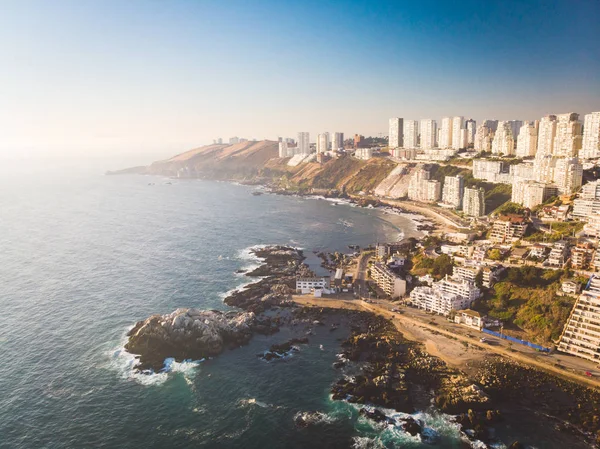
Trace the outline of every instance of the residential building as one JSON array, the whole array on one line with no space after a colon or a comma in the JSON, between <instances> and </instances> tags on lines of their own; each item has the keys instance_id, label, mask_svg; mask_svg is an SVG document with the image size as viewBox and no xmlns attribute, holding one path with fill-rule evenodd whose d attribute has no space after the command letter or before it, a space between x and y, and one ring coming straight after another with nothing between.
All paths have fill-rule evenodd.
<instances>
[{"instance_id":1,"label":"residential building","mask_svg":"<svg viewBox=\"0 0 600 449\"><path fill-rule=\"evenodd\" d=\"M587 270L590 266L592 262L593 258L593 247L588 243L580 243L575 246L571 248L571 252L570 256L571 260L571 268L579 270Z\"/></svg>"},{"instance_id":2,"label":"residential building","mask_svg":"<svg viewBox=\"0 0 600 449\"><path fill-rule=\"evenodd\" d=\"M443 149L448 148L452 148L452 144L453 140L452 138L453 128L453 119L450 117L443 117L441 123L440 136L438 140L438 146Z\"/></svg>"},{"instance_id":3,"label":"residential building","mask_svg":"<svg viewBox=\"0 0 600 449\"><path fill-rule=\"evenodd\" d=\"M539 148L534 163L534 179L539 182L546 183L552 183L554 180L554 172L557 159L550 154L544 156L540 156Z\"/></svg>"},{"instance_id":4,"label":"residential building","mask_svg":"<svg viewBox=\"0 0 600 449\"><path fill-rule=\"evenodd\" d=\"M593 200L600 199L600 180L594 180L596 181L589 182L582 186L582 191L579 197L585 200Z\"/></svg>"},{"instance_id":5,"label":"residential building","mask_svg":"<svg viewBox=\"0 0 600 449\"><path fill-rule=\"evenodd\" d=\"M465 128L464 128L460 130L460 148L463 149L467 148L468 146L468 130Z\"/></svg>"},{"instance_id":6,"label":"residential building","mask_svg":"<svg viewBox=\"0 0 600 449\"><path fill-rule=\"evenodd\" d=\"M344 148L344 134L340 132L334 132L332 141L331 150L336 151Z\"/></svg>"},{"instance_id":7,"label":"residential building","mask_svg":"<svg viewBox=\"0 0 600 449\"><path fill-rule=\"evenodd\" d=\"M464 180L462 176L458 175L459 176L446 176L444 180L443 190L442 195L442 202L448 205L450 205L459 210L462 206L463 197L464 193Z\"/></svg>"},{"instance_id":8,"label":"residential building","mask_svg":"<svg viewBox=\"0 0 600 449\"><path fill-rule=\"evenodd\" d=\"M473 147L475 141L476 127L476 121L472 119L468 119L467 121L466 119L465 125L467 132L467 146L469 147Z\"/></svg>"},{"instance_id":9,"label":"residential building","mask_svg":"<svg viewBox=\"0 0 600 449\"><path fill-rule=\"evenodd\" d=\"M296 278L296 291L303 294L309 293L317 289L328 288L330 285L330 277L310 277L308 278Z\"/></svg>"},{"instance_id":10,"label":"residential building","mask_svg":"<svg viewBox=\"0 0 600 449\"><path fill-rule=\"evenodd\" d=\"M468 309L464 309L456 312L454 319L455 323L464 325L472 328L480 331L483 327L483 320L479 312Z\"/></svg>"},{"instance_id":11,"label":"residential building","mask_svg":"<svg viewBox=\"0 0 600 449\"><path fill-rule=\"evenodd\" d=\"M403 148L417 148L418 144L418 124L417 120L404 120L403 131Z\"/></svg>"},{"instance_id":12,"label":"residential building","mask_svg":"<svg viewBox=\"0 0 600 449\"><path fill-rule=\"evenodd\" d=\"M451 143L452 141L451 147L456 150L464 148L462 139L460 138L466 137L466 133L463 135L461 132L462 129L464 129L464 117L460 116L452 117L452 128Z\"/></svg>"},{"instance_id":13,"label":"residential building","mask_svg":"<svg viewBox=\"0 0 600 449\"><path fill-rule=\"evenodd\" d=\"M575 113L569 113L557 115L556 126L556 131L553 148L553 154L558 157L571 158L577 156L582 146L582 125L579 119L579 114Z\"/></svg>"},{"instance_id":14,"label":"residential building","mask_svg":"<svg viewBox=\"0 0 600 449\"><path fill-rule=\"evenodd\" d=\"M298 135L298 154L304 155L308 155L311 153L310 148L310 136L309 132L299 132Z\"/></svg>"},{"instance_id":15,"label":"residential building","mask_svg":"<svg viewBox=\"0 0 600 449\"><path fill-rule=\"evenodd\" d=\"M502 121L498 123L498 128L495 133L494 138L492 142L492 153L495 154L507 156L515 154L515 141L513 137L511 126L509 122Z\"/></svg>"},{"instance_id":16,"label":"residential building","mask_svg":"<svg viewBox=\"0 0 600 449\"><path fill-rule=\"evenodd\" d=\"M236 136L237 137L233 137L229 138L229 143L230 145L234 144L238 144L240 142L240 138Z\"/></svg>"},{"instance_id":17,"label":"residential building","mask_svg":"<svg viewBox=\"0 0 600 449\"><path fill-rule=\"evenodd\" d=\"M356 149L365 147L365 143L364 136L359 134L355 134L354 137L354 148Z\"/></svg>"},{"instance_id":18,"label":"residential building","mask_svg":"<svg viewBox=\"0 0 600 449\"><path fill-rule=\"evenodd\" d=\"M566 241L561 240L556 242L553 244L549 255L547 259L548 264L552 266L562 268L566 264L568 251L568 245Z\"/></svg>"},{"instance_id":19,"label":"residential building","mask_svg":"<svg viewBox=\"0 0 600 449\"><path fill-rule=\"evenodd\" d=\"M382 290L388 295L393 298L397 298L405 295L406 291L406 281L390 270L387 266L380 263L374 263L371 267L371 277Z\"/></svg>"},{"instance_id":20,"label":"residential building","mask_svg":"<svg viewBox=\"0 0 600 449\"><path fill-rule=\"evenodd\" d=\"M583 136L582 147L580 153L580 157L584 159L591 159L600 157L600 112L594 112L585 115L584 119Z\"/></svg>"},{"instance_id":21,"label":"residential building","mask_svg":"<svg viewBox=\"0 0 600 449\"><path fill-rule=\"evenodd\" d=\"M554 145L554 141L556 134L556 115L549 115L542 118L539 125L536 157L542 157L553 154Z\"/></svg>"},{"instance_id":22,"label":"residential building","mask_svg":"<svg viewBox=\"0 0 600 449\"><path fill-rule=\"evenodd\" d=\"M318 154L327 152L329 148L329 133L322 133L317 135L317 145L316 150Z\"/></svg>"},{"instance_id":23,"label":"residential building","mask_svg":"<svg viewBox=\"0 0 600 449\"><path fill-rule=\"evenodd\" d=\"M526 181L535 179L534 168L534 163L522 163L520 164L514 164L509 166L509 171L510 177L513 183L520 181Z\"/></svg>"},{"instance_id":24,"label":"residential building","mask_svg":"<svg viewBox=\"0 0 600 449\"><path fill-rule=\"evenodd\" d=\"M541 204L549 198L556 195L558 191L556 186L546 184L534 181L515 181L513 184L511 201L515 203L520 204L527 208L531 209L536 206Z\"/></svg>"},{"instance_id":25,"label":"residential building","mask_svg":"<svg viewBox=\"0 0 600 449\"><path fill-rule=\"evenodd\" d=\"M451 279L446 278L434 284L430 287L423 286L417 287L410 293L410 301L414 306L446 316L450 314L451 310L460 310L469 308L473 301L479 297L480 293L479 289L472 283L465 281L460 281Z\"/></svg>"},{"instance_id":26,"label":"residential building","mask_svg":"<svg viewBox=\"0 0 600 449\"><path fill-rule=\"evenodd\" d=\"M464 215L475 217L480 217L485 215L485 194L483 188L465 188L464 190L462 206Z\"/></svg>"},{"instance_id":27,"label":"residential building","mask_svg":"<svg viewBox=\"0 0 600 449\"><path fill-rule=\"evenodd\" d=\"M484 124L482 124L477 128L474 140L474 150L479 151L491 152L494 132L490 128Z\"/></svg>"},{"instance_id":28,"label":"residential building","mask_svg":"<svg viewBox=\"0 0 600 449\"><path fill-rule=\"evenodd\" d=\"M368 160L372 158L373 156L373 149L371 148L357 148L355 151L354 156L359 159L364 160Z\"/></svg>"},{"instance_id":29,"label":"residential building","mask_svg":"<svg viewBox=\"0 0 600 449\"><path fill-rule=\"evenodd\" d=\"M517 140L524 122L520 120L511 120L507 122L509 125L511 129L512 135L515 142L515 144Z\"/></svg>"},{"instance_id":30,"label":"residential building","mask_svg":"<svg viewBox=\"0 0 600 449\"><path fill-rule=\"evenodd\" d=\"M569 280L562 282L561 288L562 292L568 295L576 295L580 292L581 288L580 284L576 282Z\"/></svg>"},{"instance_id":31,"label":"residential building","mask_svg":"<svg viewBox=\"0 0 600 449\"><path fill-rule=\"evenodd\" d=\"M583 233L588 236L595 237L600 237L600 213L594 211L591 215L587 216L587 222L583 229Z\"/></svg>"},{"instance_id":32,"label":"residential building","mask_svg":"<svg viewBox=\"0 0 600 449\"><path fill-rule=\"evenodd\" d=\"M547 246L539 243L534 243L530 248L529 254L528 257L530 258L534 258L540 260L544 260L546 256L547 250Z\"/></svg>"},{"instance_id":33,"label":"residential building","mask_svg":"<svg viewBox=\"0 0 600 449\"><path fill-rule=\"evenodd\" d=\"M482 124L489 128L492 133L496 133L495 132L497 129L499 121L497 120L492 120L486 119Z\"/></svg>"},{"instance_id":34,"label":"residential building","mask_svg":"<svg viewBox=\"0 0 600 449\"><path fill-rule=\"evenodd\" d=\"M408 160L415 160L417 155L417 149L397 148L390 148L389 150L390 156L397 159Z\"/></svg>"},{"instance_id":35,"label":"residential building","mask_svg":"<svg viewBox=\"0 0 600 449\"><path fill-rule=\"evenodd\" d=\"M502 161L498 161L483 159L473 159L473 176L474 178L496 183L502 178L501 174L503 174L504 166Z\"/></svg>"},{"instance_id":36,"label":"residential building","mask_svg":"<svg viewBox=\"0 0 600 449\"><path fill-rule=\"evenodd\" d=\"M472 266L457 266L453 267L453 278L457 280L466 281L471 282L469 283L475 284L477 274L481 271L481 267L477 265Z\"/></svg>"},{"instance_id":37,"label":"residential building","mask_svg":"<svg viewBox=\"0 0 600 449\"><path fill-rule=\"evenodd\" d=\"M594 256L592 261L591 268L595 271L600 271L600 252L598 249L594 254Z\"/></svg>"},{"instance_id":38,"label":"residential building","mask_svg":"<svg viewBox=\"0 0 600 449\"><path fill-rule=\"evenodd\" d=\"M580 219L578 220L588 221L589 217L595 214L600 214L600 200L596 199L586 199L578 198L573 201L573 207L572 214L573 218Z\"/></svg>"},{"instance_id":39,"label":"residential building","mask_svg":"<svg viewBox=\"0 0 600 449\"><path fill-rule=\"evenodd\" d=\"M525 123L521 128L519 134L517 138L516 156L523 158L531 157L535 156L537 148L538 130L536 124Z\"/></svg>"},{"instance_id":40,"label":"residential building","mask_svg":"<svg viewBox=\"0 0 600 449\"><path fill-rule=\"evenodd\" d=\"M376 256L379 260L384 260L389 256L393 254L402 250L404 246L404 244L400 242L395 242L391 243L377 243L375 252Z\"/></svg>"},{"instance_id":41,"label":"residential building","mask_svg":"<svg viewBox=\"0 0 600 449\"><path fill-rule=\"evenodd\" d=\"M583 166L577 157L573 157L571 158L557 158L554 169L554 182L558 188L559 194L570 194L576 191L582 186Z\"/></svg>"},{"instance_id":42,"label":"residential building","mask_svg":"<svg viewBox=\"0 0 600 449\"><path fill-rule=\"evenodd\" d=\"M434 202L439 201L441 194L441 184L436 180L431 180L429 171L426 170L421 167L416 169L413 173L409 181L408 194L409 199L426 202Z\"/></svg>"},{"instance_id":43,"label":"residential building","mask_svg":"<svg viewBox=\"0 0 600 449\"><path fill-rule=\"evenodd\" d=\"M502 243L515 241L520 239L524 235L527 228L527 223L525 218L521 216L512 214L501 215L497 220L494 221L490 234L490 240L495 243Z\"/></svg>"},{"instance_id":44,"label":"residential building","mask_svg":"<svg viewBox=\"0 0 600 449\"><path fill-rule=\"evenodd\" d=\"M561 351L598 363L600 360L600 292L596 291L584 291L578 298L573 308L568 321L563 331L558 348Z\"/></svg>"},{"instance_id":45,"label":"residential building","mask_svg":"<svg viewBox=\"0 0 600 449\"><path fill-rule=\"evenodd\" d=\"M389 118L389 140L388 145L390 148L403 147L403 118Z\"/></svg>"},{"instance_id":46,"label":"residential building","mask_svg":"<svg viewBox=\"0 0 600 449\"><path fill-rule=\"evenodd\" d=\"M285 158L293 156L293 148L292 150L292 154L290 155L287 141L281 141L278 143L279 147L279 158Z\"/></svg>"},{"instance_id":47,"label":"residential building","mask_svg":"<svg viewBox=\"0 0 600 449\"><path fill-rule=\"evenodd\" d=\"M425 150L432 149L437 147L437 125L435 120L429 119L424 119L420 121L420 128L421 136L420 147Z\"/></svg>"}]
</instances>

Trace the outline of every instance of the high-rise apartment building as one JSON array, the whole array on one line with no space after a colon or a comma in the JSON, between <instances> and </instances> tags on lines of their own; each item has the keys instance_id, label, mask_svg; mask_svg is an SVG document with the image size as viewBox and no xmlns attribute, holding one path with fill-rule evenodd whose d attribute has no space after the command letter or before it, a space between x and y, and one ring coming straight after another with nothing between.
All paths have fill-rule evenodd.
<instances>
[{"instance_id":1,"label":"high-rise apartment building","mask_svg":"<svg viewBox=\"0 0 600 449\"><path fill-rule=\"evenodd\" d=\"M445 204L450 205L457 209L461 209L464 191L464 180L462 176L458 175L459 176L445 176L444 183L442 193L442 202Z\"/></svg>"},{"instance_id":2,"label":"high-rise apartment building","mask_svg":"<svg viewBox=\"0 0 600 449\"><path fill-rule=\"evenodd\" d=\"M570 158L578 155L580 149L582 144L582 125L579 119L579 114L575 113L568 113L557 115L556 126L556 132L553 147L553 154L558 157L565 157Z\"/></svg>"},{"instance_id":3,"label":"high-rise apartment building","mask_svg":"<svg viewBox=\"0 0 600 449\"><path fill-rule=\"evenodd\" d=\"M485 205L484 190L481 188L465 188L464 190L462 206L463 208L463 213L467 216L478 217L485 215Z\"/></svg>"},{"instance_id":4,"label":"high-rise apartment building","mask_svg":"<svg viewBox=\"0 0 600 449\"><path fill-rule=\"evenodd\" d=\"M557 193L557 189L552 185L541 183L534 181L529 180L525 181L516 181L513 185L512 189L511 202L523 205L525 207L531 209L536 206L543 203L547 199Z\"/></svg>"},{"instance_id":5,"label":"high-rise apartment building","mask_svg":"<svg viewBox=\"0 0 600 449\"><path fill-rule=\"evenodd\" d=\"M467 146L472 147L473 147L475 141L476 125L476 121L472 119L468 119L465 123L467 131Z\"/></svg>"},{"instance_id":6,"label":"high-rise apartment building","mask_svg":"<svg viewBox=\"0 0 600 449\"><path fill-rule=\"evenodd\" d=\"M404 120L403 131L403 144L404 148L417 148L418 138L418 124L417 120Z\"/></svg>"},{"instance_id":7,"label":"high-rise apartment building","mask_svg":"<svg viewBox=\"0 0 600 449\"><path fill-rule=\"evenodd\" d=\"M554 141L556 133L556 115L547 115L540 120L538 131L538 137L536 157L540 158L553 153L554 145Z\"/></svg>"},{"instance_id":8,"label":"high-rise apartment building","mask_svg":"<svg viewBox=\"0 0 600 449\"><path fill-rule=\"evenodd\" d=\"M474 144L474 149L477 151L481 151L490 152L493 138L493 133L487 125L483 124L478 127L475 135Z\"/></svg>"},{"instance_id":9,"label":"high-rise apartment building","mask_svg":"<svg viewBox=\"0 0 600 449\"><path fill-rule=\"evenodd\" d=\"M491 120L487 119L483 121L482 125L484 125L488 127L493 134L497 129L499 121L497 120Z\"/></svg>"},{"instance_id":10,"label":"high-rise apartment building","mask_svg":"<svg viewBox=\"0 0 600 449\"><path fill-rule=\"evenodd\" d=\"M498 123L498 129L497 129L492 142L492 154L501 154L505 156L511 155L515 155L514 145L515 147L515 142L513 137L510 123L502 121Z\"/></svg>"},{"instance_id":11,"label":"high-rise apartment building","mask_svg":"<svg viewBox=\"0 0 600 449\"><path fill-rule=\"evenodd\" d=\"M327 133L322 133L317 135L317 153L324 153L328 151L329 143L329 134Z\"/></svg>"},{"instance_id":12,"label":"high-rise apartment building","mask_svg":"<svg viewBox=\"0 0 600 449\"><path fill-rule=\"evenodd\" d=\"M580 157L586 159L596 158L600 157L600 112L593 112L584 116L584 123L582 147L580 154Z\"/></svg>"},{"instance_id":13,"label":"high-rise apartment building","mask_svg":"<svg viewBox=\"0 0 600 449\"><path fill-rule=\"evenodd\" d=\"M338 149L343 149L344 145L343 140L344 142L344 137L343 133L339 132L334 132L333 136L332 145L332 150L335 151L340 150Z\"/></svg>"},{"instance_id":14,"label":"high-rise apartment building","mask_svg":"<svg viewBox=\"0 0 600 449\"><path fill-rule=\"evenodd\" d=\"M460 130L460 148L463 149L468 147L468 130L465 128L464 128Z\"/></svg>"},{"instance_id":15,"label":"high-rise apartment building","mask_svg":"<svg viewBox=\"0 0 600 449\"><path fill-rule=\"evenodd\" d=\"M310 136L309 132L299 132L298 135L298 153L304 155L309 155L310 153Z\"/></svg>"},{"instance_id":16,"label":"high-rise apartment building","mask_svg":"<svg viewBox=\"0 0 600 449\"><path fill-rule=\"evenodd\" d=\"M520 120L510 120L512 121L508 121L509 125L510 125L513 137L515 141L516 142L520 133L520 130L523 125L524 122Z\"/></svg>"},{"instance_id":17,"label":"high-rise apartment building","mask_svg":"<svg viewBox=\"0 0 600 449\"><path fill-rule=\"evenodd\" d=\"M578 190L582 184L583 167L582 165L577 157L571 158L558 158L555 163L554 172L554 182L558 188L558 190L561 195L566 194L570 194Z\"/></svg>"},{"instance_id":18,"label":"high-rise apartment building","mask_svg":"<svg viewBox=\"0 0 600 449\"><path fill-rule=\"evenodd\" d=\"M435 120L429 119L422 119L420 122L420 126L421 138L420 145L421 149L431 149L436 147L437 137L437 125Z\"/></svg>"},{"instance_id":19,"label":"high-rise apartment building","mask_svg":"<svg viewBox=\"0 0 600 449\"><path fill-rule=\"evenodd\" d=\"M438 146L443 149L451 148L452 146L453 118L449 117L442 118L441 126L440 135L438 143Z\"/></svg>"},{"instance_id":20,"label":"high-rise apartment building","mask_svg":"<svg viewBox=\"0 0 600 449\"><path fill-rule=\"evenodd\" d=\"M536 124L525 123L521 128L517 139L517 143L516 156L523 158L535 156L537 147L538 130L537 129Z\"/></svg>"},{"instance_id":21,"label":"high-rise apartment building","mask_svg":"<svg viewBox=\"0 0 600 449\"><path fill-rule=\"evenodd\" d=\"M600 292L594 288L583 292L578 298L573 308L568 321L564 328L558 348L558 350L583 358L590 360L596 363L600 362Z\"/></svg>"},{"instance_id":22,"label":"high-rise apartment building","mask_svg":"<svg viewBox=\"0 0 600 449\"><path fill-rule=\"evenodd\" d=\"M409 199L426 202L432 202L439 201L441 194L441 184L439 181L430 179L430 172L419 166L413 173L409 181L408 194Z\"/></svg>"},{"instance_id":23,"label":"high-rise apartment building","mask_svg":"<svg viewBox=\"0 0 600 449\"><path fill-rule=\"evenodd\" d=\"M464 117L460 116L452 117L452 148L458 150L462 148L465 148L461 139L463 136L460 130L464 129Z\"/></svg>"},{"instance_id":24,"label":"high-rise apartment building","mask_svg":"<svg viewBox=\"0 0 600 449\"><path fill-rule=\"evenodd\" d=\"M389 118L389 139L388 146L391 148L403 147L403 118Z\"/></svg>"}]
</instances>

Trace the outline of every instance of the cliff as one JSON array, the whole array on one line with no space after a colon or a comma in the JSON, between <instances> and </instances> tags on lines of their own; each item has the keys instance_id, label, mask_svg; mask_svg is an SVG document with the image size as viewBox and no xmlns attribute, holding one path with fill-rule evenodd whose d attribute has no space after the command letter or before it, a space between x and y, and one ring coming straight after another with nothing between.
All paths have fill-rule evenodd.
<instances>
[{"instance_id":1,"label":"cliff","mask_svg":"<svg viewBox=\"0 0 600 449\"><path fill-rule=\"evenodd\" d=\"M193 149L165 160L155 162L146 167L138 167L107 173L111 174L130 174L134 173L175 177L242 181L248 183L259 183L268 184L275 188L292 192L305 191L336 191L349 193L372 192L396 168L396 163L383 158L373 158L367 161L363 161L350 156L345 156L320 163L314 162L303 163L296 166L288 166L288 158L282 159L278 158L278 142L265 140L254 142L244 142L232 145L226 144L209 145Z\"/></svg>"}]
</instances>

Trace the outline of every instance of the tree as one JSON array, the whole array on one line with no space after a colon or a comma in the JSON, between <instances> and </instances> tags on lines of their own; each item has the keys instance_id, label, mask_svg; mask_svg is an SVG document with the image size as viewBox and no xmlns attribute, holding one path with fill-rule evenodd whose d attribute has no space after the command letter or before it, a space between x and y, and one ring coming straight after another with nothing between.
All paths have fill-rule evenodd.
<instances>
[{"instance_id":1,"label":"tree","mask_svg":"<svg viewBox=\"0 0 600 449\"><path fill-rule=\"evenodd\" d=\"M443 254L436 258L433 263L432 272L434 276L444 277L444 276L452 274L453 270L453 262L451 257L445 254Z\"/></svg>"},{"instance_id":2,"label":"tree","mask_svg":"<svg viewBox=\"0 0 600 449\"><path fill-rule=\"evenodd\" d=\"M475 284L480 290L483 286L483 270L479 270L475 277Z\"/></svg>"},{"instance_id":3,"label":"tree","mask_svg":"<svg viewBox=\"0 0 600 449\"><path fill-rule=\"evenodd\" d=\"M497 261L502 260L502 254L499 249L493 249L489 251L488 257L489 259Z\"/></svg>"}]
</instances>

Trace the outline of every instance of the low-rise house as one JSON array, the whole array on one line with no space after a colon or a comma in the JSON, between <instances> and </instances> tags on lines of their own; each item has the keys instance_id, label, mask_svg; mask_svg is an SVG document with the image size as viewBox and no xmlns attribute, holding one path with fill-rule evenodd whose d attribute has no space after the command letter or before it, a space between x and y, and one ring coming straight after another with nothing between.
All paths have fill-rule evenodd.
<instances>
[{"instance_id":1,"label":"low-rise house","mask_svg":"<svg viewBox=\"0 0 600 449\"><path fill-rule=\"evenodd\" d=\"M562 240L554 243L551 250L547 260L548 264L552 266L558 267L562 267L566 264L568 249L568 245L566 241Z\"/></svg>"},{"instance_id":2,"label":"low-rise house","mask_svg":"<svg viewBox=\"0 0 600 449\"><path fill-rule=\"evenodd\" d=\"M562 292L568 295L575 295L579 293L580 289L580 284L571 280L567 280L569 281L564 281L561 286L561 288Z\"/></svg>"},{"instance_id":3,"label":"low-rise house","mask_svg":"<svg viewBox=\"0 0 600 449\"><path fill-rule=\"evenodd\" d=\"M405 295L406 291L406 280L403 279L384 265L379 263L374 263L371 268L371 277L382 290L392 298L397 298Z\"/></svg>"},{"instance_id":4,"label":"low-rise house","mask_svg":"<svg viewBox=\"0 0 600 449\"><path fill-rule=\"evenodd\" d=\"M496 265L492 266L487 266L483 268L482 273L482 285L487 288L491 288L498 280L502 272L503 272L507 269L500 265Z\"/></svg>"},{"instance_id":5,"label":"low-rise house","mask_svg":"<svg viewBox=\"0 0 600 449\"><path fill-rule=\"evenodd\" d=\"M543 260L545 258L547 251L547 246L543 245L539 243L534 243L530 248L528 256L530 258L534 258L539 260Z\"/></svg>"},{"instance_id":6,"label":"low-rise house","mask_svg":"<svg viewBox=\"0 0 600 449\"><path fill-rule=\"evenodd\" d=\"M520 239L525 233L528 225L525 217L513 214L506 214L508 215L503 215L494 221L489 237L492 242L499 243L512 242Z\"/></svg>"},{"instance_id":7,"label":"low-rise house","mask_svg":"<svg viewBox=\"0 0 600 449\"><path fill-rule=\"evenodd\" d=\"M477 266L455 266L453 269L453 278L457 280L462 280L470 282L474 284L476 279L477 274L481 271L481 267Z\"/></svg>"},{"instance_id":8,"label":"low-rise house","mask_svg":"<svg viewBox=\"0 0 600 449\"><path fill-rule=\"evenodd\" d=\"M575 247L571 248L571 266L573 269L584 270L588 269L593 259L593 246L589 243L578 243Z\"/></svg>"},{"instance_id":9,"label":"low-rise house","mask_svg":"<svg viewBox=\"0 0 600 449\"><path fill-rule=\"evenodd\" d=\"M311 277L309 278L296 278L296 290L298 293L305 294L313 292L317 289L322 289L330 287L330 277Z\"/></svg>"},{"instance_id":10,"label":"low-rise house","mask_svg":"<svg viewBox=\"0 0 600 449\"><path fill-rule=\"evenodd\" d=\"M474 248L471 256L473 260L481 262L485 260L487 252L489 248L487 245L481 245L474 247Z\"/></svg>"},{"instance_id":11,"label":"low-rise house","mask_svg":"<svg viewBox=\"0 0 600 449\"><path fill-rule=\"evenodd\" d=\"M483 320L479 312L468 309L457 311L454 318L455 323L460 324L479 330L481 330L483 326Z\"/></svg>"},{"instance_id":12,"label":"low-rise house","mask_svg":"<svg viewBox=\"0 0 600 449\"><path fill-rule=\"evenodd\" d=\"M511 253L509 259L510 262L516 264L523 264L527 255L530 249L526 248L517 248L519 247L511 249Z\"/></svg>"},{"instance_id":13,"label":"low-rise house","mask_svg":"<svg viewBox=\"0 0 600 449\"><path fill-rule=\"evenodd\" d=\"M395 253L390 256L388 260L388 265L395 267L403 267L406 263L408 259L408 255L401 253Z\"/></svg>"},{"instance_id":14,"label":"low-rise house","mask_svg":"<svg viewBox=\"0 0 600 449\"><path fill-rule=\"evenodd\" d=\"M543 207L539 214L542 221L566 221L568 216L569 209L569 205L562 205L560 206L547 206Z\"/></svg>"}]
</instances>

